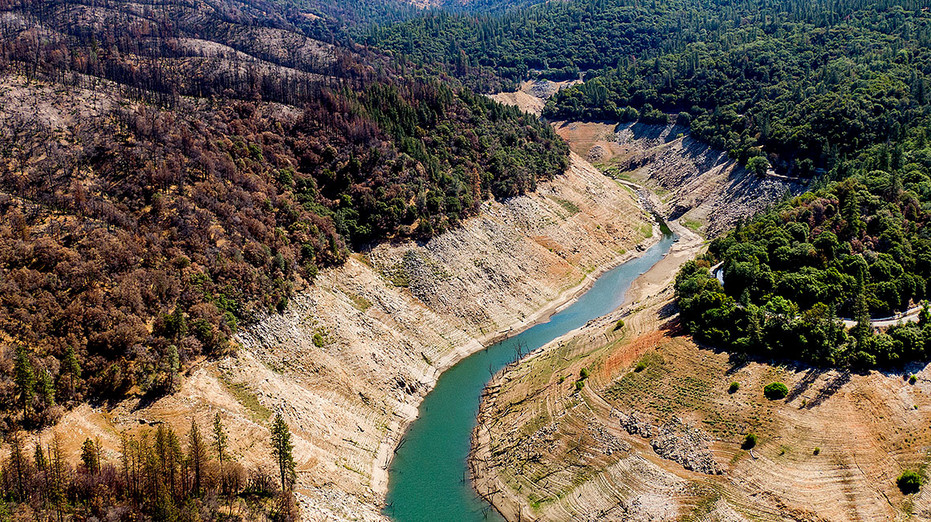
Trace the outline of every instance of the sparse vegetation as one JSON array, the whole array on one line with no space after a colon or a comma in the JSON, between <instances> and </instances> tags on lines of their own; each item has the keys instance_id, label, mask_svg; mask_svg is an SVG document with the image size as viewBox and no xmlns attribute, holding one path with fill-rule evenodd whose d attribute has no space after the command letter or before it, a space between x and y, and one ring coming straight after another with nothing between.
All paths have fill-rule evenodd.
<instances>
[{"instance_id":1,"label":"sparse vegetation","mask_svg":"<svg viewBox=\"0 0 931 522\"><path fill-rule=\"evenodd\" d=\"M774 382L765 386L763 392L765 397L770 400L778 400L783 399L787 396L789 391L786 385L780 382Z\"/></svg>"},{"instance_id":2,"label":"sparse vegetation","mask_svg":"<svg viewBox=\"0 0 931 522\"><path fill-rule=\"evenodd\" d=\"M577 392L582 390L585 386L585 382L590 375L590 371L586 368L582 368L579 374L579 378L575 381L574 386Z\"/></svg>"},{"instance_id":3,"label":"sparse vegetation","mask_svg":"<svg viewBox=\"0 0 931 522\"><path fill-rule=\"evenodd\" d=\"M271 416L272 412L260 402L258 398L249 388L247 384L240 382L233 382L227 374L221 373L218 377L219 380L230 393L234 396L236 400L250 412L254 420L261 422L267 421Z\"/></svg>"},{"instance_id":4,"label":"sparse vegetation","mask_svg":"<svg viewBox=\"0 0 931 522\"><path fill-rule=\"evenodd\" d=\"M360 312L364 312L368 310L373 304L371 301L362 296L354 294L348 294L348 296L352 302L354 307L358 309Z\"/></svg>"},{"instance_id":5,"label":"sparse vegetation","mask_svg":"<svg viewBox=\"0 0 931 522\"><path fill-rule=\"evenodd\" d=\"M679 223L692 231L696 232L702 227L702 223L700 221L688 219L680 219Z\"/></svg>"},{"instance_id":6,"label":"sparse vegetation","mask_svg":"<svg viewBox=\"0 0 931 522\"><path fill-rule=\"evenodd\" d=\"M568 212L570 216L579 213L580 211L579 207L574 203L570 201L561 198L555 197L553 199Z\"/></svg>"},{"instance_id":7,"label":"sparse vegetation","mask_svg":"<svg viewBox=\"0 0 931 522\"><path fill-rule=\"evenodd\" d=\"M18 431L9 438L9 455L2 460L3 478L0 482L0 492L10 515L46 520L82 519L143 520L223 520L234 510L245 520L270 521L290 521L299 519L296 503L291 493L277 489L271 474L261 467L247 468L224 455L226 462L209 458L208 444L193 421L186 446L168 423L135 435L121 433L121 447L114 459L107 461L98 441L86 439L82 445L79 464L68 462L63 455L62 439L57 433L43 441L38 441L32 450L33 458L28 457L27 444ZM214 440L214 449L225 449L225 434L220 445Z\"/></svg>"}]
</instances>

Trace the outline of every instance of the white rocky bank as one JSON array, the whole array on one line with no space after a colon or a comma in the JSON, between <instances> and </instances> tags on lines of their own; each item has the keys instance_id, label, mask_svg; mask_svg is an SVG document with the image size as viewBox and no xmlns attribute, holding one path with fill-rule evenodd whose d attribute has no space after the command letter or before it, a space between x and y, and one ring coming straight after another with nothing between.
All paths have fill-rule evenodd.
<instances>
[{"instance_id":1,"label":"white rocky bank","mask_svg":"<svg viewBox=\"0 0 931 522\"><path fill-rule=\"evenodd\" d=\"M199 364L187 373L178 392L146 405L130 399L107 411L84 407L69 412L56 429L66 434L74 453L86 437L101 439L105 453L117 455L120 431L165 421L186 434L193 418L206 427L220 411L227 427L232 455L248 468L258 465L274 470L268 439L271 412L281 412L292 429L298 476L297 498L305 520L380 520L387 487L387 465L409 422L415 418L418 406L444 369L498 337L511 334L541 319L585 289L600 272L633 256L636 246L656 241L650 216L641 210L631 192L598 172L576 156L569 170L551 182L541 183L535 194L484 204L479 215L466 221L462 226L423 244L412 242L380 246L367 253L354 255L342 267L322 271L312 286L294 298L284 314L270 315L245 328L236 338L241 347L235 356Z\"/></svg>"},{"instance_id":2,"label":"white rocky bank","mask_svg":"<svg viewBox=\"0 0 931 522\"><path fill-rule=\"evenodd\" d=\"M376 519L387 488L387 468L391 455L426 392L432 388L442 370L501 335L530 325L585 288L601 271L630 257L635 244L650 242L651 218L638 207L631 193L575 156L566 174L541 185L535 194L484 204L479 216L422 245L412 242L379 246L367 254L354 256L343 267L322 272L309 290L293 300L285 314L269 316L237 336L243 347L240 354L217 367L231 382L245 384L266 408L282 412L295 434L302 510L311 519Z\"/></svg>"}]
</instances>

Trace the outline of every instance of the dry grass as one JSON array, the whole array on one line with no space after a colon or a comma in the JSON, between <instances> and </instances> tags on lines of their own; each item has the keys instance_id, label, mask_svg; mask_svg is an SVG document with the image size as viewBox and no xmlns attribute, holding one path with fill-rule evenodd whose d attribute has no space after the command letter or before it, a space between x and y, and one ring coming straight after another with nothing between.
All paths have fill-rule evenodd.
<instances>
[{"instance_id":1,"label":"dry grass","mask_svg":"<svg viewBox=\"0 0 931 522\"><path fill-rule=\"evenodd\" d=\"M924 469L931 443L931 383L921 379L931 371L920 368L916 385L907 384L907 373L856 375L755 361L735 365L728 354L697 347L689 338L656 329L666 321L657 315L664 302L657 300L625 319L627 325L622 332L613 332L613 317L598 322L512 369L499 379L483 406L482 425L476 435L477 483L480 491L500 491L492 498L508 514L520 509L542 520L570 520L612 512L624 519L664 518L671 508L679 519L735 518L834 520L926 519L930 508L925 492L908 499L897 490L895 479L903 469ZM675 419L698 429L707 436L714 459L726 470L722 476L701 475L656 455L646 439L628 434L619 424L613 412L633 412L657 427ZM763 398L762 387L776 379L787 384L791 392L785 400L771 401ZM595 369L582 393L575 393L568 378L559 384L559 376L577 375L581 366ZM753 454L739 447L745 435L751 432L760 436ZM601 433L615 437L626 450L605 454L605 438ZM742 383L734 394L727 393L730 382ZM646 502L650 494L659 494L665 501ZM638 514L631 510L638 506L650 508Z\"/></svg>"}]
</instances>

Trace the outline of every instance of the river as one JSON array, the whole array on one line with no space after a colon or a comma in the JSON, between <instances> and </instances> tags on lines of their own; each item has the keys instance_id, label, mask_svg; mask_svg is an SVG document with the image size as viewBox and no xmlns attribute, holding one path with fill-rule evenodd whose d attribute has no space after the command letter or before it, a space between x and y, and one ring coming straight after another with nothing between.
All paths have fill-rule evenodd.
<instances>
[{"instance_id":1,"label":"river","mask_svg":"<svg viewBox=\"0 0 931 522\"><path fill-rule=\"evenodd\" d=\"M590 289L570 305L551 316L548 322L538 324L515 336L497 343L464 359L443 373L434 388L425 398L420 407L419 416L410 426L390 466L386 514L399 522L482 521L503 519L487 502L476 494L469 479L467 460L482 392L493 374L518 358L518 348L525 354L614 310L623 303L625 294L633 281L657 262L670 250L675 238L667 233L660 241L638 257L608 271L598 278Z\"/></svg>"}]
</instances>

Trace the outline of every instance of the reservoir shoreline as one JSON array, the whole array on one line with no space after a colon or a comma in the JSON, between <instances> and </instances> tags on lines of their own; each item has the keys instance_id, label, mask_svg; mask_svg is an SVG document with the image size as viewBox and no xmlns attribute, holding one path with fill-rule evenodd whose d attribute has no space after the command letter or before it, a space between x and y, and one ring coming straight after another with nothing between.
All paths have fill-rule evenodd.
<instances>
[{"instance_id":1,"label":"reservoir shoreline","mask_svg":"<svg viewBox=\"0 0 931 522\"><path fill-rule=\"evenodd\" d=\"M600 277L611 270L640 257L660 241L662 236L658 224L654 223L651 236L611 261L598 267L586 275L580 283L565 290L558 296L519 323L514 324L505 329L490 333L452 351L436 362L436 376L437 382L445 372L463 360L496 344L514 337L533 327L549 321L551 317L571 305L591 289ZM372 490L382 498L386 498L389 482L388 471L391 467L398 449L405 439L408 429L420 416L421 401L412 414L404 419L397 432L404 434L398 439L384 438L379 445L372 472ZM432 392L432 388L424 394L424 398Z\"/></svg>"},{"instance_id":2,"label":"reservoir shoreline","mask_svg":"<svg viewBox=\"0 0 931 522\"><path fill-rule=\"evenodd\" d=\"M531 352L609 312L621 304L632 282L660 261L673 245L674 236L653 234L651 247L640 253L627 255L589 274L583 283L565 293L565 298L552 303L532 321L528 320L522 329L508 332L504 339L478 350L470 357L462 359L441 376L433 390L425 396L418 409L417 421L409 424L405 431L404 442L398 448L390 465L392 484L387 496L385 513L398 521L444 519L453 516L465 521L470 513L478 520L485 520L492 506L479 498L468 478L468 455L471 450L471 439L480 400L490 379L502 368L523 354L521 348L526 348ZM600 277L613 270L618 271L606 279Z\"/></svg>"}]
</instances>

